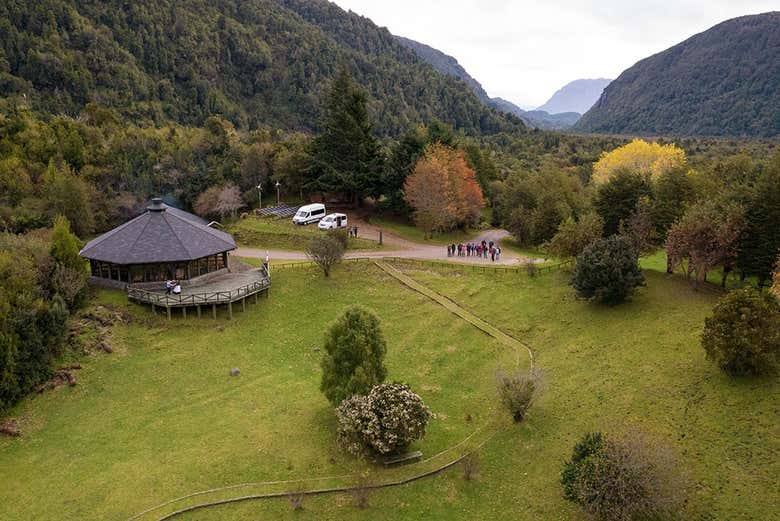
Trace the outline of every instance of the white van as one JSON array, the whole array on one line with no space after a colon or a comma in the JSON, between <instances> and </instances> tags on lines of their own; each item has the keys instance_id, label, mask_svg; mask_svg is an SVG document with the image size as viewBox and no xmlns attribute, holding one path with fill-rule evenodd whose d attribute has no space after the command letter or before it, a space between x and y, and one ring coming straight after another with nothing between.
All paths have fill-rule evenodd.
<instances>
[{"instance_id":1,"label":"white van","mask_svg":"<svg viewBox=\"0 0 780 521\"><path fill-rule=\"evenodd\" d=\"M293 218L293 222L296 224L303 225L320 221L326 214L325 204L317 203L301 206Z\"/></svg>"},{"instance_id":2,"label":"white van","mask_svg":"<svg viewBox=\"0 0 780 521\"><path fill-rule=\"evenodd\" d=\"M328 230L338 228L346 227L348 220L346 215L341 213L333 213L335 214L330 214L325 217L319 222L318 227L321 230Z\"/></svg>"}]
</instances>

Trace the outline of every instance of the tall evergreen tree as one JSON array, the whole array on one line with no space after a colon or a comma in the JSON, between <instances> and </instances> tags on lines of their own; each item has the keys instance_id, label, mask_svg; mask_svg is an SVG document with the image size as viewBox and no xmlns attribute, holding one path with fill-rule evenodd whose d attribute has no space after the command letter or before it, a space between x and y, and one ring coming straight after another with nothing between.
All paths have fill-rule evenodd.
<instances>
[{"instance_id":1,"label":"tall evergreen tree","mask_svg":"<svg viewBox=\"0 0 780 521\"><path fill-rule=\"evenodd\" d=\"M687 172L683 169L674 169L661 175L656 182L654 187L655 199L651 212L656 231L661 238L665 238L667 231L684 213L687 205L695 198L694 188Z\"/></svg>"},{"instance_id":2,"label":"tall evergreen tree","mask_svg":"<svg viewBox=\"0 0 780 521\"><path fill-rule=\"evenodd\" d=\"M650 186L645 178L641 175L628 170L619 170L605 183L599 187L594 206L597 212L604 221L604 234L608 236L618 233L620 222L630 217L636 209L637 204L642 197L648 197L652 195Z\"/></svg>"},{"instance_id":3,"label":"tall evergreen tree","mask_svg":"<svg viewBox=\"0 0 780 521\"><path fill-rule=\"evenodd\" d=\"M368 115L366 94L354 81L346 70L342 70L335 78L328 96L322 134L314 141L313 160L313 178L306 187L310 190L341 192L347 195L352 202L358 202L366 196L379 197L381 190L380 182L382 162L377 141L372 131L372 125Z\"/></svg>"},{"instance_id":4,"label":"tall evergreen tree","mask_svg":"<svg viewBox=\"0 0 780 521\"><path fill-rule=\"evenodd\" d=\"M749 198L746 214L747 227L741 242L738 263L743 276L754 275L758 277L760 285L764 285L771 275L777 253L780 248L780 154L777 154L767 169L758 180Z\"/></svg>"},{"instance_id":5,"label":"tall evergreen tree","mask_svg":"<svg viewBox=\"0 0 780 521\"><path fill-rule=\"evenodd\" d=\"M403 214L409 214L411 209L405 200L403 190L406 179L411 173L418 160L423 154L428 141L428 133L426 128L421 125L410 130L397 142L393 148L385 169L382 182L382 189L386 199L385 206L393 211Z\"/></svg>"}]
</instances>

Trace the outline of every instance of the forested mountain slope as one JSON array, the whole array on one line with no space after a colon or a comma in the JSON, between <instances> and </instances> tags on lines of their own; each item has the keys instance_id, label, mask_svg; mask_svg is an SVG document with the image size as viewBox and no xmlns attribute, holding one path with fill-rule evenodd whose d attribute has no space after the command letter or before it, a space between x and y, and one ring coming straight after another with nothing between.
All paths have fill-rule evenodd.
<instances>
[{"instance_id":1,"label":"forested mountain slope","mask_svg":"<svg viewBox=\"0 0 780 521\"><path fill-rule=\"evenodd\" d=\"M728 20L673 47L643 60L625 71L605 89L600 99L577 123L575 129L589 132L686 136L690 135L774 137L780 135L780 11Z\"/></svg>"},{"instance_id":2,"label":"forested mountain slope","mask_svg":"<svg viewBox=\"0 0 780 521\"><path fill-rule=\"evenodd\" d=\"M462 82L441 74L370 21L324 0L225 0L220 2L159 0L84 2L72 0L20 0L0 3L0 91L5 99L25 98L39 113L77 115L90 101L111 107L134 122L160 122L168 120L198 126L210 115L220 114L242 127L317 129L323 92L339 69L345 66L369 94L369 103L380 134L398 134L413 124L437 118L467 132L487 133L522 128L520 120L486 107Z\"/></svg>"},{"instance_id":3,"label":"forested mountain slope","mask_svg":"<svg viewBox=\"0 0 780 521\"><path fill-rule=\"evenodd\" d=\"M466 71L455 58L441 51L430 46L402 36L394 36L404 46L412 50L421 58L431 65L438 71L445 74L456 77L463 81L477 96L484 103L489 104L491 99L481 84Z\"/></svg>"},{"instance_id":4,"label":"forested mountain slope","mask_svg":"<svg viewBox=\"0 0 780 521\"><path fill-rule=\"evenodd\" d=\"M441 73L458 78L471 89L474 93L484 104L507 114L514 115L530 126L548 130L565 129L570 127L579 119L580 113L552 114L541 110L531 111L526 111L509 101L498 97L494 98L490 97L479 82L468 73L459 63L456 58L430 46L404 37L394 36L400 43L411 50Z\"/></svg>"}]
</instances>

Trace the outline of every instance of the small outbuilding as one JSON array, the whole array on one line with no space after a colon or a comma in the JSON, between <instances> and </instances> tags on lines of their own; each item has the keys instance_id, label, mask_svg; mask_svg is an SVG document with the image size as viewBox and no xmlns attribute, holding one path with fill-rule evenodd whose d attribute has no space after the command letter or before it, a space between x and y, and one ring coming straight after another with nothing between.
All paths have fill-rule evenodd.
<instances>
[{"instance_id":1,"label":"small outbuilding","mask_svg":"<svg viewBox=\"0 0 780 521\"><path fill-rule=\"evenodd\" d=\"M95 282L122 287L129 284L157 283L171 279L190 282L208 275L228 271L229 252L236 249L236 243L231 235L211 227L201 218L163 203L162 199L156 198L149 203L144 213L88 242L79 254L90 261L91 274Z\"/></svg>"}]
</instances>

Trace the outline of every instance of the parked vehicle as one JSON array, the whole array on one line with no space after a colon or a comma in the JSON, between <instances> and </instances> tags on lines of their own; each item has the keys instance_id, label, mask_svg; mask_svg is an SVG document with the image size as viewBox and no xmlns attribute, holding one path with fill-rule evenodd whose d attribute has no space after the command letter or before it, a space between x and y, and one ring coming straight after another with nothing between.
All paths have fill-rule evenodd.
<instances>
[{"instance_id":1,"label":"parked vehicle","mask_svg":"<svg viewBox=\"0 0 780 521\"><path fill-rule=\"evenodd\" d=\"M334 213L326 216L319 222L318 227L321 230L328 230L338 228L347 227L348 219L346 215L341 213Z\"/></svg>"},{"instance_id":2,"label":"parked vehicle","mask_svg":"<svg viewBox=\"0 0 780 521\"><path fill-rule=\"evenodd\" d=\"M301 206L293 218L294 224L305 225L320 221L326 214L325 204L317 203Z\"/></svg>"}]
</instances>

